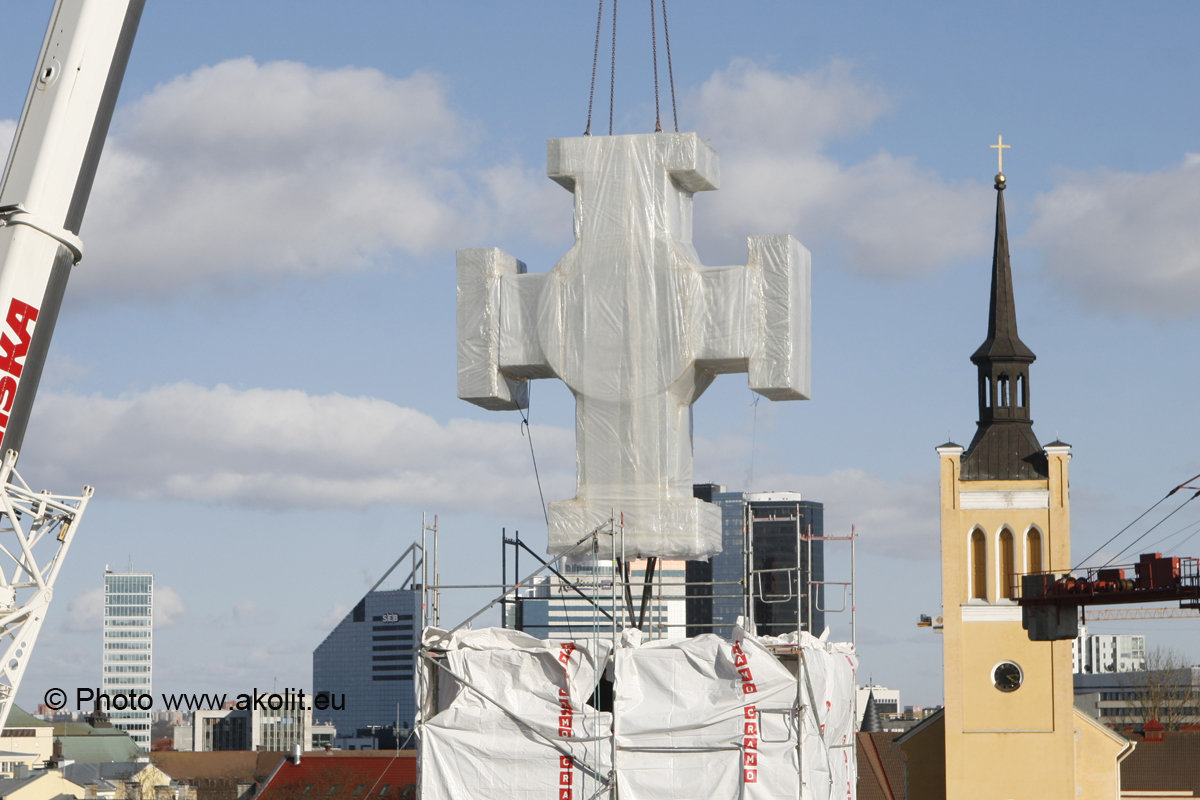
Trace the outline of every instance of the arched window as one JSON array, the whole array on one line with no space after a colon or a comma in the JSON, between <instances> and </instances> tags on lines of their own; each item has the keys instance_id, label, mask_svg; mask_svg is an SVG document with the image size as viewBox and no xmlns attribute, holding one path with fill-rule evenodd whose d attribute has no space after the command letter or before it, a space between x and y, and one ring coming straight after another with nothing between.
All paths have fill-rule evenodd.
<instances>
[{"instance_id":1,"label":"arched window","mask_svg":"<svg viewBox=\"0 0 1200 800\"><path fill-rule=\"evenodd\" d=\"M1024 374L1020 374L1017 378L1017 394L1019 406L1023 408L1028 407L1028 388L1026 378Z\"/></svg>"},{"instance_id":2,"label":"arched window","mask_svg":"<svg viewBox=\"0 0 1200 800\"><path fill-rule=\"evenodd\" d=\"M970 599L987 600L987 553L986 538L982 530L977 529L972 532L970 540L971 576L970 583Z\"/></svg>"},{"instance_id":3,"label":"arched window","mask_svg":"<svg viewBox=\"0 0 1200 800\"><path fill-rule=\"evenodd\" d=\"M1042 538L1040 531L1032 528L1026 533L1027 572L1032 573L1042 572L1044 569L1043 565Z\"/></svg>"},{"instance_id":4,"label":"arched window","mask_svg":"<svg viewBox=\"0 0 1200 800\"><path fill-rule=\"evenodd\" d=\"M998 380L998 392L997 407L1002 408L1006 408L1010 406L1011 401L1009 392L1010 390L1010 381L1007 375L1001 374Z\"/></svg>"},{"instance_id":5,"label":"arched window","mask_svg":"<svg viewBox=\"0 0 1200 800\"><path fill-rule=\"evenodd\" d=\"M1000 576L999 597L1008 600L1013 600L1016 570L1015 552L1013 535L1010 530L1006 529L1001 532L999 539L999 560L1001 571Z\"/></svg>"}]
</instances>

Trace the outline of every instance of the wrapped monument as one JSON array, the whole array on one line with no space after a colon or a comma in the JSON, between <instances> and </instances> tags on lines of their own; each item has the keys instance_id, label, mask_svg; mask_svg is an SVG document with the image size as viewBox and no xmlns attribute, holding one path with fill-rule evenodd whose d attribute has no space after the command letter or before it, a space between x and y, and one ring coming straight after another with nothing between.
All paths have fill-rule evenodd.
<instances>
[{"instance_id":1,"label":"wrapped monument","mask_svg":"<svg viewBox=\"0 0 1200 800\"><path fill-rule=\"evenodd\" d=\"M577 492L575 499L549 503L549 551L561 554L612 519L620 526L624 557L704 558L721 550L718 509L692 498L692 404L720 372L748 372L750 388L772 400L807 399L810 389L810 254L789 235L751 237L747 265L709 268L700 264L692 242L692 194L718 187L717 155L694 133L657 134L557 139L548 143L548 175L573 193L575 244L549 273L527 273L523 263L495 247L458 252L458 396L489 409L525 408L529 379L558 378L568 385L576 400Z\"/></svg>"}]
</instances>

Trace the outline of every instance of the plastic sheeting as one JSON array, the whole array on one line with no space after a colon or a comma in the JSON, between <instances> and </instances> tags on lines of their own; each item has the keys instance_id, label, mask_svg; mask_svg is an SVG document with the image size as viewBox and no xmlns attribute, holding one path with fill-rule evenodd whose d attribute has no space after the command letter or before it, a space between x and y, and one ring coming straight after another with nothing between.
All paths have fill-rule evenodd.
<instances>
[{"instance_id":1,"label":"plastic sheeting","mask_svg":"<svg viewBox=\"0 0 1200 800\"><path fill-rule=\"evenodd\" d=\"M423 663L418 688L421 758L420 783L422 800L489 798L500 800L580 800L591 796L609 774L611 714L599 712L587 704L608 658L608 643L549 643L512 630L488 629L464 632L440 641L441 631L427 630L424 641L445 649L441 668Z\"/></svg>"},{"instance_id":2,"label":"plastic sheeting","mask_svg":"<svg viewBox=\"0 0 1200 800\"><path fill-rule=\"evenodd\" d=\"M856 719L855 704L857 657L850 643L827 643L804 632L780 637L762 637L758 642L769 647L799 647L804 668L802 701L806 708L801 745L807 797L854 798L857 780L855 743Z\"/></svg>"},{"instance_id":3,"label":"plastic sheeting","mask_svg":"<svg viewBox=\"0 0 1200 800\"><path fill-rule=\"evenodd\" d=\"M612 794L600 779L611 767L615 744L616 778L621 800L666 800L670 798L851 800L855 797L854 702L856 658L849 644L828 644L809 635L760 639L740 631L732 642L713 635L642 643L637 636L624 636L609 659L607 644L545 642L511 631L481 631L443 642L445 670L428 667L419 698L425 723L419 727L422 752L421 784L423 798L609 798ZM586 704L600 667L607 663L613 683L613 714L601 713ZM800 680L771 648L800 653ZM559 689L570 695L570 714L554 715ZM430 668L440 673L436 702Z\"/></svg>"},{"instance_id":4,"label":"plastic sheeting","mask_svg":"<svg viewBox=\"0 0 1200 800\"><path fill-rule=\"evenodd\" d=\"M746 266L708 268L701 266L691 241L693 192L715 189L719 180L716 154L693 133L559 139L548 142L548 175L574 193L575 244L549 273L527 274L523 263L497 248L461 250L458 255L458 394L490 410L526 407L528 379L556 377L568 385L576 399L577 497L549 504L549 551L558 555L610 520L621 522L624 557L703 558L720 551L720 520L716 509L692 498L692 404L720 372L748 372L751 389L773 400L807 399L810 380L810 254L790 236L752 237Z\"/></svg>"}]
</instances>

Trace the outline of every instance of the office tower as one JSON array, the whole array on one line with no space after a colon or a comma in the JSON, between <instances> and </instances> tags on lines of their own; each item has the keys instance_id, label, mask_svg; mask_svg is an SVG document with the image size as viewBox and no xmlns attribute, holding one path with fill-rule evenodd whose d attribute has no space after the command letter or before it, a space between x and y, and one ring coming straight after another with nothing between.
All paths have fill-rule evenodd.
<instances>
[{"instance_id":1,"label":"office tower","mask_svg":"<svg viewBox=\"0 0 1200 800\"><path fill-rule=\"evenodd\" d=\"M105 598L103 632L103 657L102 692L108 703L99 709L107 713L113 725L127 732L135 742L146 751L150 751L151 735L153 613L153 575L146 573L116 573L106 569L104 577Z\"/></svg>"},{"instance_id":2,"label":"office tower","mask_svg":"<svg viewBox=\"0 0 1200 800\"><path fill-rule=\"evenodd\" d=\"M615 619L616 630L633 627L640 628L650 639L683 635L686 618L683 580L685 561L656 559L647 585L648 560L638 559L629 564L628 580L630 592L628 596L622 591L620 581L613 585L613 561L598 559L562 564L557 575L540 576L519 590L516 602L510 606L506 626L517 628L539 638L572 640L612 636Z\"/></svg>"},{"instance_id":3,"label":"office tower","mask_svg":"<svg viewBox=\"0 0 1200 800\"><path fill-rule=\"evenodd\" d=\"M411 729L415 715L414 668L421 627L421 593L419 589L370 590L313 652L313 695L325 692L343 708L313 709L314 722L333 722L339 737L354 737L360 730L396 726L399 730Z\"/></svg>"},{"instance_id":4,"label":"office tower","mask_svg":"<svg viewBox=\"0 0 1200 800\"><path fill-rule=\"evenodd\" d=\"M688 562L687 635L713 632L729 639L738 617L752 617L760 635L781 635L800 628L819 636L825 629L823 511L822 503L805 500L797 492L726 492L717 484L699 484L694 487L695 496L722 508L722 551L707 561Z\"/></svg>"}]
</instances>

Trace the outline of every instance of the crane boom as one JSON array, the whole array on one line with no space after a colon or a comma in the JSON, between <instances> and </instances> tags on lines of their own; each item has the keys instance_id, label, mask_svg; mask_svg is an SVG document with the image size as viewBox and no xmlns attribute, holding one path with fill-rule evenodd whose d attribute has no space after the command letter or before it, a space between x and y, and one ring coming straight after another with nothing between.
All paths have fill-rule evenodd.
<instances>
[{"instance_id":1,"label":"crane boom","mask_svg":"<svg viewBox=\"0 0 1200 800\"><path fill-rule=\"evenodd\" d=\"M78 234L140 16L145 0L56 0L0 186L0 454L11 449L19 452L71 267L81 259L82 249Z\"/></svg>"},{"instance_id":2,"label":"crane boom","mask_svg":"<svg viewBox=\"0 0 1200 800\"><path fill-rule=\"evenodd\" d=\"M1200 618L1200 611L1193 608L1167 607L1133 607L1129 608L1105 608L1101 609L1089 608L1083 611L1087 621L1149 619Z\"/></svg>"},{"instance_id":3,"label":"crane boom","mask_svg":"<svg viewBox=\"0 0 1200 800\"><path fill-rule=\"evenodd\" d=\"M83 257L79 231L145 0L56 0L0 185L0 454L0 650L0 731L4 728L53 595L54 585L93 489L88 487L77 497L32 492L14 469L71 269Z\"/></svg>"}]
</instances>

